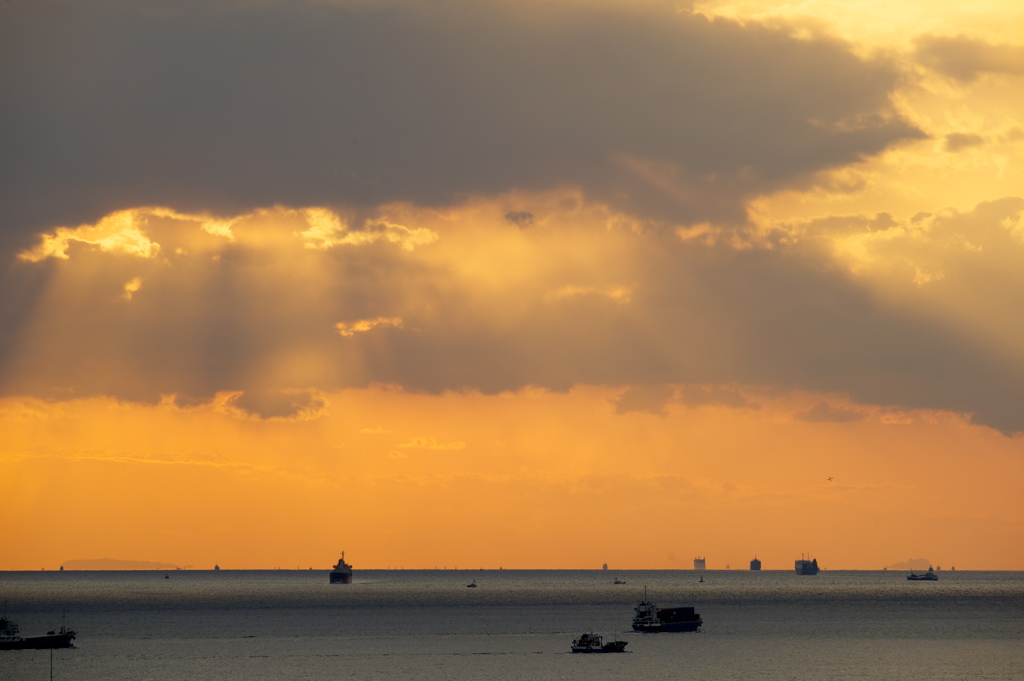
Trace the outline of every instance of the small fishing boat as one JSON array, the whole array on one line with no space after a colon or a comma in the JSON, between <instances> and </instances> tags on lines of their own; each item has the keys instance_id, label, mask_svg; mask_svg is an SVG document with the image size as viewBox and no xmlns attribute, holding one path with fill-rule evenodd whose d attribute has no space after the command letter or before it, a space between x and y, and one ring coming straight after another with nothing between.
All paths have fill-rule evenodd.
<instances>
[{"instance_id":1,"label":"small fishing boat","mask_svg":"<svg viewBox=\"0 0 1024 681\"><path fill-rule=\"evenodd\" d=\"M613 582L613 584L619 585L626 584L626 581L615 578Z\"/></svg>"},{"instance_id":2,"label":"small fishing boat","mask_svg":"<svg viewBox=\"0 0 1024 681\"><path fill-rule=\"evenodd\" d=\"M918 575L912 572L911 574L907 576L907 579L911 581L938 581L938 575L936 574L931 566L929 566L928 571L922 575Z\"/></svg>"},{"instance_id":3,"label":"small fishing boat","mask_svg":"<svg viewBox=\"0 0 1024 681\"><path fill-rule=\"evenodd\" d=\"M467 588L476 588L477 586L475 582L475 580L474 580L470 582L472 583L466 584Z\"/></svg>"},{"instance_id":4,"label":"small fishing boat","mask_svg":"<svg viewBox=\"0 0 1024 681\"><path fill-rule=\"evenodd\" d=\"M63 623L59 631L51 631L44 635L21 637L19 625L5 616L0 619L0 650L40 649L69 648L73 646L73 641L76 637L76 632L68 629Z\"/></svg>"},{"instance_id":5,"label":"small fishing boat","mask_svg":"<svg viewBox=\"0 0 1024 681\"><path fill-rule=\"evenodd\" d=\"M572 653L618 653L625 652L625 648L628 642L616 640L604 644L602 637L592 633L582 633L579 638L573 641L571 648Z\"/></svg>"}]
</instances>

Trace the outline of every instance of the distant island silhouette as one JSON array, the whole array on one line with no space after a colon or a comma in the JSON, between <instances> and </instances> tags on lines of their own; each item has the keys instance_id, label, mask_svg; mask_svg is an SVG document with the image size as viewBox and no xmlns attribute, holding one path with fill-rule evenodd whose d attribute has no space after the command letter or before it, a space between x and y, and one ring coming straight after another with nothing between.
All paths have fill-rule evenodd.
<instances>
[{"instance_id":1,"label":"distant island silhouette","mask_svg":"<svg viewBox=\"0 0 1024 681\"><path fill-rule=\"evenodd\" d=\"M97 559L79 559L66 561L60 566L66 570L160 570L177 569L176 565L167 563L148 561L102 558Z\"/></svg>"},{"instance_id":2,"label":"distant island silhouette","mask_svg":"<svg viewBox=\"0 0 1024 681\"><path fill-rule=\"evenodd\" d=\"M899 562L884 566L889 569L900 570L927 570L933 563L925 558L913 558L903 562Z\"/></svg>"}]
</instances>

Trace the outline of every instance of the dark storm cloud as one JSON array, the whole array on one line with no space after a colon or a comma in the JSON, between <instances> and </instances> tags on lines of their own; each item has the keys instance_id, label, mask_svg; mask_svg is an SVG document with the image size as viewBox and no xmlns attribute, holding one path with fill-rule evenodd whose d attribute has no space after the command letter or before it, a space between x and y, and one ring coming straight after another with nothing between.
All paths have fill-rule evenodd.
<instances>
[{"instance_id":1,"label":"dark storm cloud","mask_svg":"<svg viewBox=\"0 0 1024 681\"><path fill-rule=\"evenodd\" d=\"M249 390L234 397L229 401L229 405L261 419L289 419L304 416L313 416L320 413L325 408L326 403L323 397L310 390L285 392L279 391L269 391Z\"/></svg>"},{"instance_id":2,"label":"dark storm cloud","mask_svg":"<svg viewBox=\"0 0 1024 681\"><path fill-rule=\"evenodd\" d=\"M636 412L665 416L669 405L673 403L679 403L691 408L706 406L723 406L736 409L760 409L759 405L746 399L735 386L719 385L690 385L674 386L662 384L658 385L632 385L613 402L617 414Z\"/></svg>"},{"instance_id":3,"label":"dark storm cloud","mask_svg":"<svg viewBox=\"0 0 1024 681\"><path fill-rule=\"evenodd\" d=\"M807 410L793 415L797 420L814 423L843 423L854 422L864 420L865 416L862 412L833 406L827 402L821 400L813 407Z\"/></svg>"},{"instance_id":4,"label":"dark storm cloud","mask_svg":"<svg viewBox=\"0 0 1024 681\"><path fill-rule=\"evenodd\" d=\"M923 65L935 71L965 83L972 82L984 73L1020 75L1024 75L1024 46L1017 45L993 44L982 39L965 36L952 37L927 35L916 39L916 58Z\"/></svg>"},{"instance_id":5,"label":"dark storm cloud","mask_svg":"<svg viewBox=\"0 0 1024 681\"><path fill-rule=\"evenodd\" d=\"M944 137L944 143L946 150L955 153L966 149L984 144L984 140L980 135L969 133L950 133Z\"/></svg>"},{"instance_id":6,"label":"dark storm cloud","mask_svg":"<svg viewBox=\"0 0 1024 681\"><path fill-rule=\"evenodd\" d=\"M672 400L675 392L672 386L660 384L654 385L636 385L632 386L614 400L615 413L620 414L635 412L663 416L667 416L667 406Z\"/></svg>"},{"instance_id":7,"label":"dark storm cloud","mask_svg":"<svg viewBox=\"0 0 1024 681\"><path fill-rule=\"evenodd\" d=\"M430 206L477 194L569 184L634 213L682 222L744 219L744 197L803 180L817 171L854 162L920 133L891 112L887 99L898 77L887 64L860 60L836 42L794 39L779 31L647 6L643 9L515 8L513 3L358 3L101 0L56 2L6 3L0 10L0 149L0 222L6 251L25 247L36 231L91 221L115 209L144 205L233 213L268 205L373 205L402 199Z\"/></svg>"},{"instance_id":8,"label":"dark storm cloud","mask_svg":"<svg viewBox=\"0 0 1024 681\"><path fill-rule=\"evenodd\" d=\"M736 387L716 385L711 386L685 385L680 388L678 398L679 402L689 407L712 406L724 406L739 409L758 409L759 405L746 399Z\"/></svg>"},{"instance_id":9,"label":"dark storm cloud","mask_svg":"<svg viewBox=\"0 0 1024 681\"><path fill-rule=\"evenodd\" d=\"M529 227L533 223L534 215L527 211L509 211L505 213L504 218L511 223L523 228Z\"/></svg>"}]
</instances>

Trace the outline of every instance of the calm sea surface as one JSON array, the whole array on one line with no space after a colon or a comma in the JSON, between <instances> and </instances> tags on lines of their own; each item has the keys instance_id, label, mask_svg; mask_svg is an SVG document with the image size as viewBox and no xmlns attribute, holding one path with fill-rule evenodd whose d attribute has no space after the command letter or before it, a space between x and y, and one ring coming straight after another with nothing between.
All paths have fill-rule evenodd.
<instances>
[{"instance_id":1,"label":"calm sea surface","mask_svg":"<svg viewBox=\"0 0 1024 681\"><path fill-rule=\"evenodd\" d=\"M1024 572L942 571L938 582L907 582L904 573L825 571L805 578L788 571L707 571L702 585L693 571L358 571L352 585L329 585L322 571L188 571L156 572L0 572L0 599L27 636L59 627L64 608L71 627L79 631L75 649L54 651L54 680L143 680L439 679L696 679L820 680L831 679L1024 680ZM695 605L705 621L702 633L642 634L630 630L632 611L645 586L657 605ZM0 680L49 679L49 651L0 651ZM628 654L575 655L568 652L572 639L586 630L629 641ZM628 584L612 585L615 576Z\"/></svg>"}]
</instances>

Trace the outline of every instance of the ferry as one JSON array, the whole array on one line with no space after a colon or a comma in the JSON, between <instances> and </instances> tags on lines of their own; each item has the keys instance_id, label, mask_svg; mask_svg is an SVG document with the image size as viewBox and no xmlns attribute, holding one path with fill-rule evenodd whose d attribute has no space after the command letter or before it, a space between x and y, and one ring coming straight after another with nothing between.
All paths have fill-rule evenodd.
<instances>
[{"instance_id":1,"label":"ferry","mask_svg":"<svg viewBox=\"0 0 1024 681\"><path fill-rule=\"evenodd\" d=\"M618 640L606 643L603 643L602 637L592 633L584 633L577 639L572 642L571 652L576 653L618 653L625 652L625 647L628 642Z\"/></svg>"},{"instance_id":2,"label":"ferry","mask_svg":"<svg viewBox=\"0 0 1024 681\"><path fill-rule=\"evenodd\" d=\"M750 571L761 571L761 561L756 557L750 561Z\"/></svg>"},{"instance_id":3,"label":"ferry","mask_svg":"<svg viewBox=\"0 0 1024 681\"><path fill-rule=\"evenodd\" d=\"M632 624L632 628L637 631L652 633L661 632L695 632L699 631L703 623L701 616L695 612L695 608L691 606L668 608L659 608L653 603L646 599L646 589L644 600L640 601L636 607Z\"/></svg>"},{"instance_id":4,"label":"ferry","mask_svg":"<svg viewBox=\"0 0 1024 681\"><path fill-rule=\"evenodd\" d=\"M332 584L351 584L353 571L352 566L345 562L345 554L343 550L341 557L338 562L334 567L330 574L329 582Z\"/></svg>"}]
</instances>

